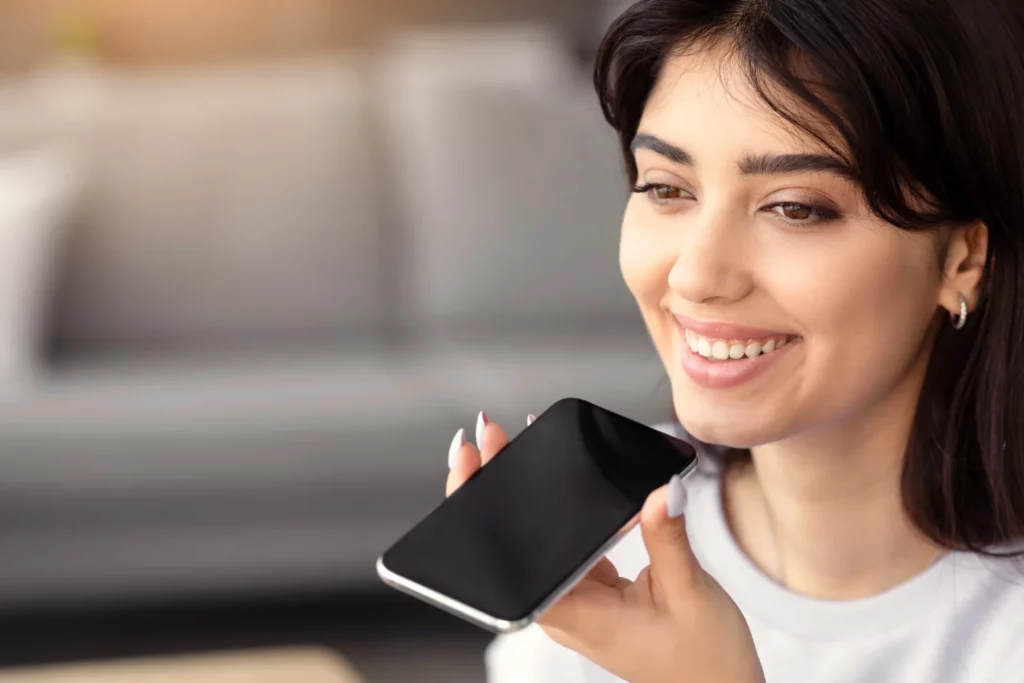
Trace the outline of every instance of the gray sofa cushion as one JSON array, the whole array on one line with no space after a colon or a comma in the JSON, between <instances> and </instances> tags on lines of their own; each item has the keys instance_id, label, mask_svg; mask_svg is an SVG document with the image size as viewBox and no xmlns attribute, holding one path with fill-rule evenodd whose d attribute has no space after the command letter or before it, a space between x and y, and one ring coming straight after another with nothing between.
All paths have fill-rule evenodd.
<instances>
[{"instance_id":1,"label":"gray sofa cushion","mask_svg":"<svg viewBox=\"0 0 1024 683\"><path fill-rule=\"evenodd\" d=\"M414 196L412 236L416 251L412 310L440 329L464 325L529 326L532 334L540 327L569 327L596 320L604 323L635 319L635 305L621 280L618 266L619 228L627 194L614 137L602 120L589 92L511 93L489 88L465 89L451 92L450 109L428 136L433 146L424 152L434 163L433 197Z\"/></svg>"},{"instance_id":2,"label":"gray sofa cushion","mask_svg":"<svg viewBox=\"0 0 1024 683\"><path fill-rule=\"evenodd\" d=\"M664 370L653 346L648 339L626 340L624 335L605 334L548 340L513 340L503 343L491 339L481 344L450 342L439 348L436 357L440 375L448 378L455 389L448 391L457 414L473 417L482 408L517 432L523 425L527 413L539 414L561 398L578 396L645 423L665 421L672 413L670 392Z\"/></svg>"},{"instance_id":3,"label":"gray sofa cushion","mask_svg":"<svg viewBox=\"0 0 1024 683\"><path fill-rule=\"evenodd\" d=\"M304 589L374 584L373 561L384 548L442 499L448 444L459 426L471 430L477 411L484 408L514 436L525 427L526 412L539 413L565 395L581 396L646 422L662 421L670 405L652 346L579 338L558 343L456 344L393 355L371 352L207 361L104 365L99 363L59 373L0 412L0 468L4 472L2 502L8 524L0 546L8 560L0 566L0 598L11 604L78 598L126 600L139 597L292 588Z\"/></svg>"},{"instance_id":4,"label":"gray sofa cushion","mask_svg":"<svg viewBox=\"0 0 1024 683\"><path fill-rule=\"evenodd\" d=\"M549 55L541 59L486 59L486 50L465 48L460 68L452 68L453 61L413 53L417 61L402 52L387 71L384 105L388 112L390 150L400 189L401 213L410 235L405 245L403 318L415 322L417 332L440 338L457 338L485 327L533 337L557 330L608 329L605 323L640 322L617 268L618 234L627 191L613 132L602 119L594 94L582 71L571 70ZM519 53L544 52L548 47L522 39ZM499 58L505 44L492 49ZM547 70L538 65L553 62Z\"/></svg>"},{"instance_id":5,"label":"gray sofa cushion","mask_svg":"<svg viewBox=\"0 0 1024 683\"><path fill-rule=\"evenodd\" d=\"M57 333L62 346L77 349L128 348L151 345L179 346L317 332L341 331L350 336L376 329L389 307L382 306L380 250L371 143L367 133L365 84L358 63L334 58L282 64L175 72L110 75L104 79L101 110L92 141L91 184L86 190L86 207L68 246Z\"/></svg>"},{"instance_id":6,"label":"gray sofa cushion","mask_svg":"<svg viewBox=\"0 0 1024 683\"><path fill-rule=\"evenodd\" d=\"M401 474L417 480L417 472L438 473L444 464L443 452L454 431L452 405L444 394L438 367L421 355L328 350L275 356L253 355L219 359L92 363L53 373L0 411L0 463L7 483L26 490L134 490L152 485L161 488L243 488L254 486L299 486L309 482L380 483L384 477ZM437 451L436 462L396 450L392 442L405 431L436 436L437 443L423 445L424 451Z\"/></svg>"}]
</instances>

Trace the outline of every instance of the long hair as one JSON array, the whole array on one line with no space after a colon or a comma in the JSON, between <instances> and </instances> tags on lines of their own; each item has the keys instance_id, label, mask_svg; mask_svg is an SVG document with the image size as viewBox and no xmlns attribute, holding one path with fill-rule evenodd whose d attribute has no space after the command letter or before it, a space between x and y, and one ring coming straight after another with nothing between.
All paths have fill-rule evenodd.
<instances>
[{"instance_id":1,"label":"long hair","mask_svg":"<svg viewBox=\"0 0 1024 683\"><path fill-rule=\"evenodd\" d=\"M993 0L640 0L613 23L598 52L594 78L604 115L618 133L631 186L637 181L637 167L630 149L648 98L668 58L722 39L731 46L755 92L777 115L814 137L852 165L872 212L900 229L919 231L983 221L989 230L989 250L980 302L961 332L947 324L938 332L914 420L902 471L902 502L913 523L933 541L948 548L995 554L998 547L1024 540L1024 100L1024 13L1021 2Z\"/></svg>"}]
</instances>

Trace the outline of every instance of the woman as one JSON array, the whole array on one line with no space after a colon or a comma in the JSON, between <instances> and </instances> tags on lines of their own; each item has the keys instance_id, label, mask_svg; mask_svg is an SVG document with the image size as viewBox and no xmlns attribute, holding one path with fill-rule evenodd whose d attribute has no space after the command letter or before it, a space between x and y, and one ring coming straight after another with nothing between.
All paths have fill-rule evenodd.
<instances>
[{"instance_id":1,"label":"woman","mask_svg":"<svg viewBox=\"0 0 1024 683\"><path fill-rule=\"evenodd\" d=\"M641 526L533 629L497 640L487 655L492 682L507 683L630 681L636 683L924 681L937 682L1024 681L1024 573L1015 558L1024 537L1024 65L1024 10L1006 0L643 0L614 22L597 58L596 83L605 115L619 133L634 191L622 227L620 265L671 381L679 430L718 455L701 475L654 492L641 514ZM458 434L450 452L450 492L507 442L504 431L481 415L477 448Z\"/></svg>"}]
</instances>

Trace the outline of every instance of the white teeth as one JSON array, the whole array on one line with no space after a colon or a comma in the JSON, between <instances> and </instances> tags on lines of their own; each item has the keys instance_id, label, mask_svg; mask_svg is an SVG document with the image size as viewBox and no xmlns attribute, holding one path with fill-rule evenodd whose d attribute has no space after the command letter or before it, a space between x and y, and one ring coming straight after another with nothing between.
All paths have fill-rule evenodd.
<instances>
[{"instance_id":1,"label":"white teeth","mask_svg":"<svg viewBox=\"0 0 1024 683\"><path fill-rule=\"evenodd\" d=\"M793 339L786 337L775 337L763 342L759 341L754 341L747 343L737 340L708 339L690 330L684 330L684 341L690 351L710 360L719 361L737 360L745 358L753 359L763 354L769 354L787 345Z\"/></svg>"},{"instance_id":2,"label":"white teeth","mask_svg":"<svg viewBox=\"0 0 1024 683\"><path fill-rule=\"evenodd\" d=\"M698 354L706 358L710 358L712 356L712 352L711 345L708 339L701 337L698 340Z\"/></svg>"},{"instance_id":3,"label":"white teeth","mask_svg":"<svg viewBox=\"0 0 1024 683\"><path fill-rule=\"evenodd\" d=\"M692 331L688 330L686 332L686 342L690 349L694 353L698 353L698 340L696 335Z\"/></svg>"}]
</instances>

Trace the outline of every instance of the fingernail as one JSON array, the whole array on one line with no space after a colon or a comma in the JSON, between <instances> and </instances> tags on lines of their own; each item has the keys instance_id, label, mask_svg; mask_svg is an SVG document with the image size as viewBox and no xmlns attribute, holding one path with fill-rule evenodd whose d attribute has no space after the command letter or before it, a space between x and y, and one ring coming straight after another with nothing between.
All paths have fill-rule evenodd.
<instances>
[{"instance_id":1,"label":"fingernail","mask_svg":"<svg viewBox=\"0 0 1024 683\"><path fill-rule=\"evenodd\" d=\"M668 488L667 503L667 511L668 517L674 519L682 516L685 512L688 500L687 490L681 476L675 473L670 480Z\"/></svg>"},{"instance_id":2,"label":"fingernail","mask_svg":"<svg viewBox=\"0 0 1024 683\"><path fill-rule=\"evenodd\" d=\"M482 448L484 433L486 427L488 423L488 418L485 412L481 411L477 418L475 432L476 444L478 448Z\"/></svg>"},{"instance_id":3,"label":"fingernail","mask_svg":"<svg viewBox=\"0 0 1024 683\"><path fill-rule=\"evenodd\" d=\"M528 414L527 419L527 426L531 426L536 419L536 416L532 414Z\"/></svg>"},{"instance_id":4,"label":"fingernail","mask_svg":"<svg viewBox=\"0 0 1024 683\"><path fill-rule=\"evenodd\" d=\"M448 457L448 461L449 469L453 469L457 462L458 453L466 441L465 436L465 429L461 427L456 434L450 446Z\"/></svg>"}]
</instances>

